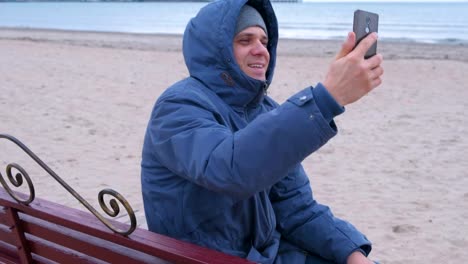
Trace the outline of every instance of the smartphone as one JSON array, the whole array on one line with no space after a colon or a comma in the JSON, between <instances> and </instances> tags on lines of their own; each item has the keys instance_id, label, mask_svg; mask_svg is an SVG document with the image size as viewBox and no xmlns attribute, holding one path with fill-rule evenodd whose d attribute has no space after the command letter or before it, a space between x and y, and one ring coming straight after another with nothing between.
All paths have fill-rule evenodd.
<instances>
[{"instance_id":1,"label":"smartphone","mask_svg":"<svg viewBox=\"0 0 468 264\"><path fill-rule=\"evenodd\" d=\"M366 11L360 10L359 9L354 12L354 17L353 30L356 35L356 47L359 43L359 42L369 34L373 32L378 32L378 22L379 18L378 14ZM377 50L377 41L368 50L365 55L365 59L369 58L375 55Z\"/></svg>"}]
</instances>

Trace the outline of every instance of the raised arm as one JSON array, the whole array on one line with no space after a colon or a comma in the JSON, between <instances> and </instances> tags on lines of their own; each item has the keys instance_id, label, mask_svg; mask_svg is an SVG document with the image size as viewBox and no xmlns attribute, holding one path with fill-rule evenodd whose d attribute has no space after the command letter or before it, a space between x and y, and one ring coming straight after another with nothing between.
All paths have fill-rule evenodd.
<instances>
[{"instance_id":1,"label":"raised arm","mask_svg":"<svg viewBox=\"0 0 468 264\"><path fill-rule=\"evenodd\" d=\"M185 94L175 93L166 96L155 106L148 130L147 143L152 145L146 147L162 165L178 175L211 190L224 193L241 198L247 198L255 193L272 185L286 175L288 170L323 145L336 134L334 124L324 119L315 102L311 88L307 88L292 97L286 102L274 110L260 115L246 126L235 132L230 129L228 124L229 120L224 120L213 107L209 100L200 96L196 89L186 89Z\"/></svg>"}]
</instances>

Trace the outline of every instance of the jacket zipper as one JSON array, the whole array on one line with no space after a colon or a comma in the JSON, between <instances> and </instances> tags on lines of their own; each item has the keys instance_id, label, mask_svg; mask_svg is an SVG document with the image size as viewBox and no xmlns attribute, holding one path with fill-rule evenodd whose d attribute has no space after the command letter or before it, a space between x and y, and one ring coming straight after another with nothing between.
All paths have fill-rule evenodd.
<instances>
[{"instance_id":1,"label":"jacket zipper","mask_svg":"<svg viewBox=\"0 0 468 264\"><path fill-rule=\"evenodd\" d=\"M263 91L264 95L267 95L267 91L268 87L269 86L267 82L265 81L263 85Z\"/></svg>"},{"instance_id":2,"label":"jacket zipper","mask_svg":"<svg viewBox=\"0 0 468 264\"><path fill-rule=\"evenodd\" d=\"M247 106L244 106L243 113L247 122L249 123L251 121L248 113L249 105L245 105ZM265 81L262 86L262 90L264 95L267 95L268 83Z\"/></svg>"}]
</instances>

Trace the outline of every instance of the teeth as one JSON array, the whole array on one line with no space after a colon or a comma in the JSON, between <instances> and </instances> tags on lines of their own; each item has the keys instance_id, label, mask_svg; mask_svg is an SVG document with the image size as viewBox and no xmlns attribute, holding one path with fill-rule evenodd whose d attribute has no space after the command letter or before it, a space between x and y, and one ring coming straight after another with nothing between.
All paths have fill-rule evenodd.
<instances>
[{"instance_id":1,"label":"teeth","mask_svg":"<svg viewBox=\"0 0 468 264\"><path fill-rule=\"evenodd\" d=\"M256 68L263 68L263 66L259 64L252 64L248 66L251 66L249 67Z\"/></svg>"}]
</instances>

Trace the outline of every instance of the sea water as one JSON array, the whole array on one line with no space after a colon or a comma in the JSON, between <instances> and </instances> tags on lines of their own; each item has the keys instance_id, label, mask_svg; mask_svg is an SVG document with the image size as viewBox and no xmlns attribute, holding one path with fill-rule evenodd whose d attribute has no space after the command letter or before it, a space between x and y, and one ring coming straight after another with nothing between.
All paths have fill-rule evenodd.
<instances>
[{"instance_id":1,"label":"sea water","mask_svg":"<svg viewBox=\"0 0 468 264\"><path fill-rule=\"evenodd\" d=\"M386 2L382 3L368 2L323 2L319 3L304 2L300 3L273 3L279 24L280 38L319 39L343 39L352 28L354 10L361 9L377 13L380 15L379 33L380 40L406 41L436 43L468 43L468 2L454 2L426 3L422 2L404 3ZM44 28L53 29L116 32L182 34L187 23L207 2L29 2L0 2L0 27Z\"/></svg>"}]
</instances>

